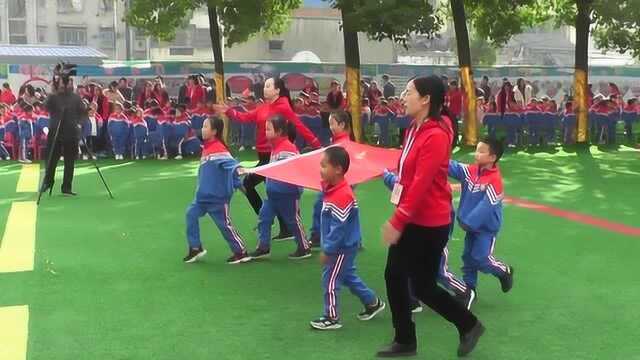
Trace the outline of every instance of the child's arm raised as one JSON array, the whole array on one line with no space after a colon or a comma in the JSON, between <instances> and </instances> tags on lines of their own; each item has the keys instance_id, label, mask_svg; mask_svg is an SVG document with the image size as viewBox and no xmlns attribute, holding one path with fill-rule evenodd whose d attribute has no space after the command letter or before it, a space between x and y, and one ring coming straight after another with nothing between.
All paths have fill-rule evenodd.
<instances>
[{"instance_id":1,"label":"child's arm raised","mask_svg":"<svg viewBox=\"0 0 640 360\"><path fill-rule=\"evenodd\" d=\"M463 164L460 163L454 160L450 160L449 162L448 173L449 176L461 182L464 182L466 178L466 174L468 173L468 169L467 165Z\"/></svg>"}]
</instances>

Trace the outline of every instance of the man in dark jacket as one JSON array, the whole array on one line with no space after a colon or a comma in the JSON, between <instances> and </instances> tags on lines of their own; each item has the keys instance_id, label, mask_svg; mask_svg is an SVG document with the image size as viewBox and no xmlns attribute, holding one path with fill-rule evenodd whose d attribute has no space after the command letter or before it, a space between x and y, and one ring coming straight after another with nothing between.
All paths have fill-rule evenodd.
<instances>
[{"instance_id":1,"label":"man in dark jacket","mask_svg":"<svg viewBox=\"0 0 640 360\"><path fill-rule=\"evenodd\" d=\"M71 196L77 195L72 190L72 186L74 171L74 165L78 150L78 144L80 137L79 125L87 117L87 110L80 96L73 92L73 86L71 81L61 79L58 86L53 89L54 92L46 99L45 106L50 115L49 130L47 138L47 159L50 159L46 165L46 171L42 186L42 193L53 187L55 171L56 167L61 155L64 155L64 175L61 190L64 195Z\"/></svg>"},{"instance_id":2,"label":"man in dark jacket","mask_svg":"<svg viewBox=\"0 0 640 360\"><path fill-rule=\"evenodd\" d=\"M388 99L395 96L395 86L390 80L389 76L385 73L382 77L383 81L383 94L384 98Z\"/></svg>"}]
</instances>

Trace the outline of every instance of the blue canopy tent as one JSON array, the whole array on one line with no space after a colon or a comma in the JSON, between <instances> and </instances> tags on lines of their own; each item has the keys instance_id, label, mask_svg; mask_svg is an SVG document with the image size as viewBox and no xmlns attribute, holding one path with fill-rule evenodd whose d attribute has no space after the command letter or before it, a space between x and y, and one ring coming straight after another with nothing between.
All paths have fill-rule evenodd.
<instances>
[{"instance_id":1,"label":"blue canopy tent","mask_svg":"<svg viewBox=\"0 0 640 360\"><path fill-rule=\"evenodd\" d=\"M88 47L75 46L17 45L0 45L0 64L24 64L39 65L56 64L62 61L75 64L84 65L100 65L108 56L98 50Z\"/></svg>"}]
</instances>

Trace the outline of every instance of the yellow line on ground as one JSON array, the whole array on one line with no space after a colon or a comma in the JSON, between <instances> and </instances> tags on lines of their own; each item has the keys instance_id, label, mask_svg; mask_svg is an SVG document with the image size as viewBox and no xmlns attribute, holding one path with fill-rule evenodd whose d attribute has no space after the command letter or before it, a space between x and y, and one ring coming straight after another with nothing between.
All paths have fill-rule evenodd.
<instances>
[{"instance_id":1,"label":"yellow line on ground","mask_svg":"<svg viewBox=\"0 0 640 360\"><path fill-rule=\"evenodd\" d=\"M7 272L33 271L34 262L36 226L37 206L35 201L24 201L22 202L13 202L8 216L4 234L0 246L0 273Z\"/></svg>"},{"instance_id":2,"label":"yellow line on ground","mask_svg":"<svg viewBox=\"0 0 640 360\"><path fill-rule=\"evenodd\" d=\"M27 360L28 327L29 319L29 308L26 304L19 306L0 307L0 359L5 360Z\"/></svg>"},{"instance_id":3,"label":"yellow line on ground","mask_svg":"<svg viewBox=\"0 0 640 360\"><path fill-rule=\"evenodd\" d=\"M26 164L22 166L22 168L16 190L16 192L37 192L39 180L40 172L40 168L39 164Z\"/></svg>"}]
</instances>

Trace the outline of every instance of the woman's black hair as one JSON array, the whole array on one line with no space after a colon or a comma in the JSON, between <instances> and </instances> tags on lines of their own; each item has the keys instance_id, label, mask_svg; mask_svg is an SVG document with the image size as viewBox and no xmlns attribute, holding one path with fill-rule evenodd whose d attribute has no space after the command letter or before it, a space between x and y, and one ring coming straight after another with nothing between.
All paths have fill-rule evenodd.
<instances>
[{"instance_id":1,"label":"woman's black hair","mask_svg":"<svg viewBox=\"0 0 640 360\"><path fill-rule=\"evenodd\" d=\"M350 113L347 112L343 110L337 110L339 111L335 111L330 114L330 118L334 118L335 120L338 124L344 124L344 128L349 134L350 139L354 141L354 137L352 123L352 119Z\"/></svg>"},{"instance_id":2,"label":"woman's black hair","mask_svg":"<svg viewBox=\"0 0 640 360\"><path fill-rule=\"evenodd\" d=\"M419 77L412 79L414 86L421 97L430 96L430 105L428 117L436 121L441 121L443 115L449 118L451 122L453 132L452 141L452 148L457 145L458 137L458 125L455 118L450 113L448 109L444 104L446 90L443 82L441 78L435 75L424 77Z\"/></svg>"},{"instance_id":3,"label":"woman's black hair","mask_svg":"<svg viewBox=\"0 0 640 360\"><path fill-rule=\"evenodd\" d=\"M290 106L294 106L293 105L291 98L289 89L287 88L285 83L283 79L279 77L272 77L275 89L279 89L280 91L280 97L286 97Z\"/></svg>"}]
</instances>

